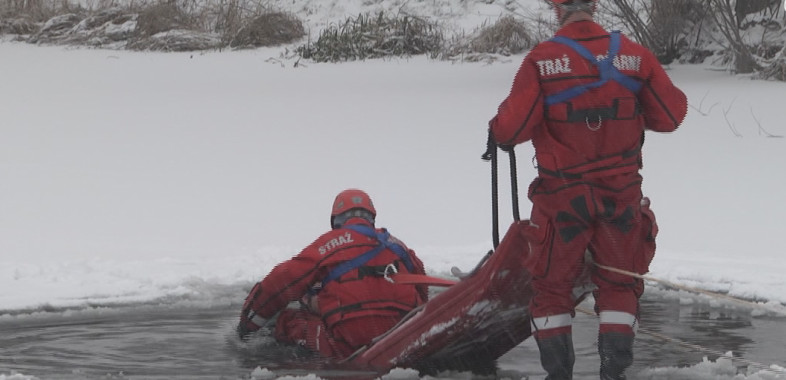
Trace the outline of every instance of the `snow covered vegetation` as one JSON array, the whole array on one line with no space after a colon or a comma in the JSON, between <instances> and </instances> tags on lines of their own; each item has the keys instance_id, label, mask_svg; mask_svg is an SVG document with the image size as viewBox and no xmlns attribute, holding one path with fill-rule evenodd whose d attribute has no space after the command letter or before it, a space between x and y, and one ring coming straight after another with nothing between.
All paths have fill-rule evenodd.
<instances>
[{"instance_id":1,"label":"snow covered vegetation","mask_svg":"<svg viewBox=\"0 0 786 380\"><path fill-rule=\"evenodd\" d=\"M141 0L78 0L64 1L40 0L9 0L0 5L0 33L29 43L82 45L102 48L165 51L199 51L218 49L241 49L281 45L285 55L317 61L343 61L396 56L425 55L432 58L455 60L493 60L495 55L519 54L546 37L554 28L545 2L532 0L442 0L402 2L393 0L350 1L303 0L287 1L265 0ZM610 28L622 29L656 53L662 63L679 62L700 63L709 60L736 73L754 73L759 77L786 81L786 58L784 52L786 25L780 0L609 0L601 3L601 21Z\"/></svg>"}]
</instances>

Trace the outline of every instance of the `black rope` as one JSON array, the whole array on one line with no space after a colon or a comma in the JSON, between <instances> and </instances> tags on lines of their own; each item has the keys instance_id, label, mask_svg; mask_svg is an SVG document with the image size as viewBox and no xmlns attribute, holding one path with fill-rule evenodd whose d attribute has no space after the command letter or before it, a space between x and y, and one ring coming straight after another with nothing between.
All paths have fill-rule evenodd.
<instances>
[{"instance_id":1,"label":"black rope","mask_svg":"<svg viewBox=\"0 0 786 380\"><path fill-rule=\"evenodd\" d=\"M498 183L498 157L497 150L498 146L495 141L492 133L489 129L486 152L480 157L484 160L491 161L492 214L492 234L494 250L499 246L499 220ZM518 194L517 167L515 151L513 146L504 146L502 150L508 152L509 156L512 204L513 217L515 221L520 221L519 199Z\"/></svg>"},{"instance_id":2,"label":"black rope","mask_svg":"<svg viewBox=\"0 0 786 380\"><path fill-rule=\"evenodd\" d=\"M512 148L508 151L510 160L511 184L512 200L513 216L515 221L520 221L519 203L518 194L517 174L516 163L516 158L514 149Z\"/></svg>"},{"instance_id":3,"label":"black rope","mask_svg":"<svg viewBox=\"0 0 786 380\"><path fill-rule=\"evenodd\" d=\"M498 203L498 170L497 145L491 132L489 129L486 152L481 156L482 160L491 161L491 175L492 209L492 230L493 246L495 250L499 244L499 226Z\"/></svg>"}]
</instances>

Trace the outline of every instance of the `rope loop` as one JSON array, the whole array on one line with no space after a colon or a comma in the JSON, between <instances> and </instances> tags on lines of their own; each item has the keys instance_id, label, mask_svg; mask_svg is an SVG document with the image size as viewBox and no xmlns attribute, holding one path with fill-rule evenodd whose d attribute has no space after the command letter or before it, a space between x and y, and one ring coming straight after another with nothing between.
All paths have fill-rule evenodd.
<instances>
[{"instance_id":1,"label":"rope loop","mask_svg":"<svg viewBox=\"0 0 786 380\"><path fill-rule=\"evenodd\" d=\"M693 287L689 287L653 277L632 272L608 266L602 265L592 262L597 267L612 272L629 276L638 279L650 281L664 285L671 288L687 291L693 293L706 295L714 298L728 301L751 308L769 312L786 317L786 307L776 308L769 305L759 303L745 300L724 294L705 290Z\"/></svg>"}]
</instances>

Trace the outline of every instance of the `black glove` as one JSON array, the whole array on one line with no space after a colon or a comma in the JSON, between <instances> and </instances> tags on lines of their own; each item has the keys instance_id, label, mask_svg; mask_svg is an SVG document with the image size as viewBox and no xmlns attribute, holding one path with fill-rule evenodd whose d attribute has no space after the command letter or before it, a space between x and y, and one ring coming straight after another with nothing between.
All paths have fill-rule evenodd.
<instances>
[{"instance_id":1,"label":"black glove","mask_svg":"<svg viewBox=\"0 0 786 380\"><path fill-rule=\"evenodd\" d=\"M491 160L495 150L497 147L495 140L490 128L489 127L488 134L486 151L482 154L481 159L485 161L487 161Z\"/></svg>"},{"instance_id":2,"label":"black glove","mask_svg":"<svg viewBox=\"0 0 786 380\"><path fill-rule=\"evenodd\" d=\"M249 336L254 332L247 327L247 323L242 321L237 325L236 330L238 337L241 341L247 341Z\"/></svg>"},{"instance_id":3,"label":"black glove","mask_svg":"<svg viewBox=\"0 0 786 380\"><path fill-rule=\"evenodd\" d=\"M237 335L241 341L246 341L251 334L257 331L262 327L267 326L269 320L256 316L253 321L242 317L236 328ZM257 325L258 322L261 325Z\"/></svg>"}]
</instances>

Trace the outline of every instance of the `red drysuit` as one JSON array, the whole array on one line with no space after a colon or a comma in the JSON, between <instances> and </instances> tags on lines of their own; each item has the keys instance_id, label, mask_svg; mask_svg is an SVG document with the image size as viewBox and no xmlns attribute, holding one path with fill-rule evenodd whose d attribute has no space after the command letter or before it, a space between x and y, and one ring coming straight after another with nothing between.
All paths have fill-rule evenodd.
<instances>
[{"instance_id":1,"label":"red drysuit","mask_svg":"<svg viewBox=\"0 0 786 380\"><path fill-rule=\"evenodd\" d=\"M597 66L565 43L547 41L538 45L527 55L515 77L511 91L489 124L495 141L504 148L529 141L534 145L539 175L530 185L529 197L533 203L530 228L525 233L532 246L526 265L533 275L534 296L530 305L536 337L546 337L570 332L571 319L574 313L573 283L584 267L584 250L590 250L596 263L638 273L646 273L654 252L657 227L647 199L641 194L641 150L645 129L660 132L673 132L682 121L687 111L687 100L683 92L674 86L654 55L643 47L620 35L619 50L613 60L613 65L626 81L609 80L610 75L601 77ZM643 290L642 281L604 270L595 270L592 277L598 288L595 294L597 310L600 316L600 331L633 334L638 316L638 300ZM599 61L606 57L612 44L610 34L593 21L585 20L566 24L556 35L567 37L577 42ZM558 97L568 89L593 83L607 79L604 85L587 86L586 91L568 99ZM625 81L632 82L635 86L624 86Z\"/></svg>"},{"instance_id":2,"label":"red drysuit","mask_svg":"<svg viewBox=\"0 0 786 380\"><path fill-rule=\"evenodd\" d=\"M345 358L356 350L390 329L408 312L427 300L427 287L392 283L384 274L392 275L394 269L403 273L425 274L424 267L413 251L391 235L386 242L400 245L409 258L402 259L389 248L385 248L367 262L356 268L323 285L323 280L340 265L378 247L380 241L353 230L351 226L363 225L370 231L387 232L383 229L375 229L367 222L360 218L352 218L341 228L334 229L322 235L290 260L280 263L260 282L252 289L246 300L240 320L252 331L260 328L254 321L273 318L279 311L275 329L275 337L278 341L302 345L329 358ZM289 302L302 300L305 307L298 309L286 308ZM412 270L407 269L406 261L411 262Z\"/></svg>"}]
</instances>

